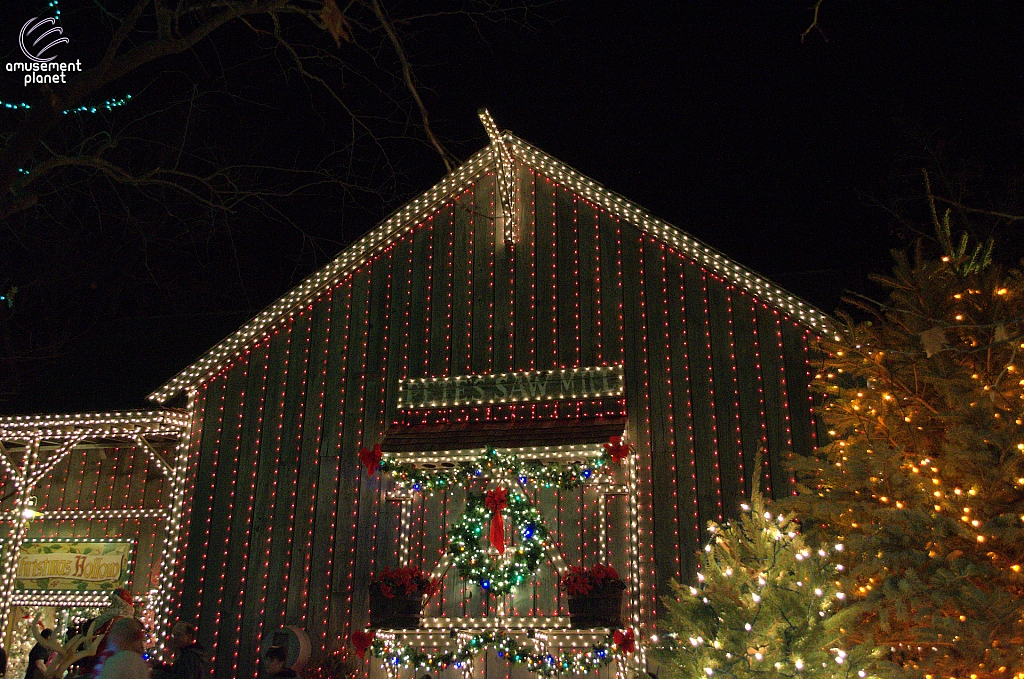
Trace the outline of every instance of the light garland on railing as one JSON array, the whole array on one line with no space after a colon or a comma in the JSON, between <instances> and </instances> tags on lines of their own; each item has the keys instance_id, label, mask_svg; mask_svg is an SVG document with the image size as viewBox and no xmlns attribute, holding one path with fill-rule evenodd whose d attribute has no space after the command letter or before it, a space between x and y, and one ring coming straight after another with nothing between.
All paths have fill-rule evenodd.
<instances>
[{"instance_id":1,"label":"light garland on railing","mask_svg":"<svg viewBox=\"0 0 1024 679\"><path fill-rule=\"evenodd\" d=\"M400 646L392 639L375 639L369 646L370 655L382 658L384 667L439 671L452 667L462 669L481 653L493 650L510 664L523 666L544 677L566 674L586 674L607 665L631 651L632 634L630 630L626 635L619 633L621 645L616 645L616 634L612 632L586 650L575 650L555 655L526 648L510 636L501 632L486 632L461 639L454 649L431 654L410 645Z\"/></svg>"},{"instance_id":2,"label":"light garland on railing","mask_svg":"<svg viewBox=\"0 0 1024 679\"><path fill-rule=\"evenodd\" d=\"M576 461L569 462L524 460L514 450L489 448L477 460L457 462L455 468L439 469L424 469L411 462L397 461L391 455L383 454L378 467L393 478L400 489L428 493L465 483L475 478L490 477L499 472L512 475L522 483L532 482L544 488L575 489L586 483L592 483L610 472L610 456L608 449L604 449L595 457L583 463Z\"/></svg>"}]
</instances>

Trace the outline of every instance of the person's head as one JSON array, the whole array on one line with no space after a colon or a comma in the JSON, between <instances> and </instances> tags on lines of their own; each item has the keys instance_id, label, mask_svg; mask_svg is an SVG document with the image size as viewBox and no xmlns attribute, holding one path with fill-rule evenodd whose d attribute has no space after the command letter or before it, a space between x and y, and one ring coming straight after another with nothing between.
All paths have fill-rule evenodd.
<instances>
[{"instance_id":1,"label":"person's head","mask_svg":"<svg viewBox=\"0 0 1024 679\"><path fill-rule=\"evenodd\" d=\"M143 645L145 636L144 626L137 620L132 618L119 618L112 625L107 635L107 644L118 650L128 650L142 653L144 649Z\"/></svg>"},{"instance_id":2,"label":"person's head","mask_svg":"<svg viewBox=\"0 0 1024 679\"><path fill-rule=\"evenodd\" d=\"M183 621L179 621L174 623L170 629L168 640L168 646L173 650L179 650L187 647L195 643L197 635L197 627L193 624Z\"/></svg>"},{"instance_id":3,"label":"person's head","mask_svg":"<svg viewBox=\"0 0 1024 679\"><path fill-rule=\"evenodd\" d=\"M40 637L44 639L48 639L52 636L53 630L50 628L46 628L40 633Z\"/></svg>"},{"instance_id":4,"label":"person's head","mask_svg":"<svg viewBox=\"0 0 1024 679\"><path fill-rule=\"evenodd\" d=\"M273 674L281 671L286 668L287 656L287 652L286 648L279 646L272 646L265 654L268 670Z\"/></svg>"}]
</instances>

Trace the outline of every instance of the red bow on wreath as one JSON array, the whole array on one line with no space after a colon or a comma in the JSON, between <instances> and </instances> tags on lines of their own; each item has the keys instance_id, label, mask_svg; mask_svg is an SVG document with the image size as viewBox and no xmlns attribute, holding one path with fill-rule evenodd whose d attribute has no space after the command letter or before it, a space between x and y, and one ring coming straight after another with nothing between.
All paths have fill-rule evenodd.
<instances>
[{"instance_id":1,"label":"red bow on wreath","mask_svg":"<svg viewBox=\"0 0 1024 679\"><path fill-rule=\"evenodd\" d=\"M360 659L364 658L365 653L371 645L375 635L375 631L363 632L358 630L352 633L351 638L352 643L356 650L356 654Z\"/></svg>"},{"instance_id":2,"label":"red bow on wreath","mask_svg":"<svg viewBox=\"0 0 1024 679\"><path fill-rule=\"evenodd\" d=\"M379 467L383 455L379 444L376 444L372 451L364 447L359 452L359 457L368 472L369 476L373 476Z\"/></svg>"},{"instance_id":3,"label":"red bow on wreath","mask_svg":"<svg viewBox=\"0 0 1024 679\"><path fill-rule=\"evenodd\" d=\"M505 541L504 520L501 512L508 506L508 489L500 488L486 492L485 502L485 506L493 512L489 534L490 543L498 550L499 554L503 554L505 550Z\"/></svg>"},{"instance_id":4,"label":"red bow on wreath","mask_svg":"<svg viewBox=\"0 0 1024 679\"><path fill-rule=\"evenodd\" d=\"M619 648L622 653L631 653L635 651L635 641L633 629L631 629L624 632L621 630L615 630L613 637L614 642Z\"/></svg>"},{"instance_id":5,"label":"red bow on wreath","mask_svg":"<svg viewBox=\"0 0 1024 679\"><path fill-rule=\"evenodd\" d=\"M610 442L604 444L605 452L611 457L612 461L619 465L629 454L630 450L628 445L623 443L621 435L610 438Z\"/></svg>"}]
</instances>

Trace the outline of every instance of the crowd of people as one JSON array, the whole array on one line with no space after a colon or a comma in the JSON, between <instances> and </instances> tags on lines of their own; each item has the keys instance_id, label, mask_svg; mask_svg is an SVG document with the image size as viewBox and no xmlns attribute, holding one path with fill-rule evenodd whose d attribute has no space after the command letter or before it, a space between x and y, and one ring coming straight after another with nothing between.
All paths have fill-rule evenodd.
<instances>
[{"instance_id":1,"label":"crowd of people","mask_svg":"<svg viewBox=\"0 0 1024 679\"><path fill-rule=\"evenodd\" d=\"M210 667L207 651L198 641L196 626L186 622L177 622L171 627L167 640L167 646L175 655L173 663L166 663L148 659L145 649L146 629L136 618L122 617L113 621L103 641L103 647L91 672L87 675L93 679L198 679L208 675ZM54 652L40 641L30 651L24 679L47 679ZM300 676L287 665L287 648L277 646L269 648L264 656L266 676L272 679L290 679ZM0 679L5 678L7 671L7 654L0 647ZM47 628L38 635L43 641L51 639L54 630Z\"/></svg>"}]
</instances>

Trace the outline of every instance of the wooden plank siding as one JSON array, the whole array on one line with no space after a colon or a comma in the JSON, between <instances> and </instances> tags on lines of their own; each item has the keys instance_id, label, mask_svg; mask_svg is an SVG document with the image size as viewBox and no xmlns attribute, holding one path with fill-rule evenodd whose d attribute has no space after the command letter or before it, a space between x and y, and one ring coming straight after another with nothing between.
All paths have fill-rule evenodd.
<instances>
[{"instance_id":1,"label":"wooden plank siding","mask_svg":"<svg viewBox=\"0 0 1024 679\"><path fill-rule=\"evenodd\" d=\"M35 487L36 509L41 512L155 508L170 505L169 480L145 450L128 443L112 444L107 447L85 447L74 450L41 479ZM69 519L42 516L29 523L26 534L27 539L128 539L134 543L132 578L125 584L137 596L145 596L156 586L162 551L163 526L161 517ZM13 483L4 483L0 511L6 519L14 506ZM172 464L175 459L175 445L156 443L157 448ZM42 454L43 461L54 452L46 449Z\"/></svg>"},{"instance_id":2,"label":"wooden plank siding","mask_svg":"<svg viewBox=\"0 0 1024 679\"><path fill-rule=\"evenodd\" d=\"M811 452L815 439L808 356L809 331L666 244L531 169L520 167L516 179L521 196L517 241L509 247L494 224L495 178L487 174L294 315L200 388L196 410L194 505L188 524L181 576L181 615L199 620L202 641L216 648L214 676L254 676L260 639L283 624L308 629L316 661L367 624L368 583L382 568L400 565L401 501L388 499L390 479L367 475L356 454L380 441L385 429L403 418L419 421L577 417L592 414L595 404L576 402L452 409L409 415L395 409L399 379L624 363L629 435L637 450L644 588L640 594L649 624L670 579L691 579L707 521L732 517L758 470L774 495L792 491L784 456ZM567 561L594 564L602 548L616 568L627 569L628 532L615 518L629 515L626 496L544 489L534 494ZM411 562L430 571L444 554L444 537L463 511L463 490L412 499ZM517 615L565 615L551 567L538 582L516 595L511 607ZM487 603L449 571L442 600L431 602L428 614L454 617L484 614ZM760 445L768 447L764 470L750 469ZM600 545L600 506L609 520L606 544Z\"/></svg>"}]
</instances>

